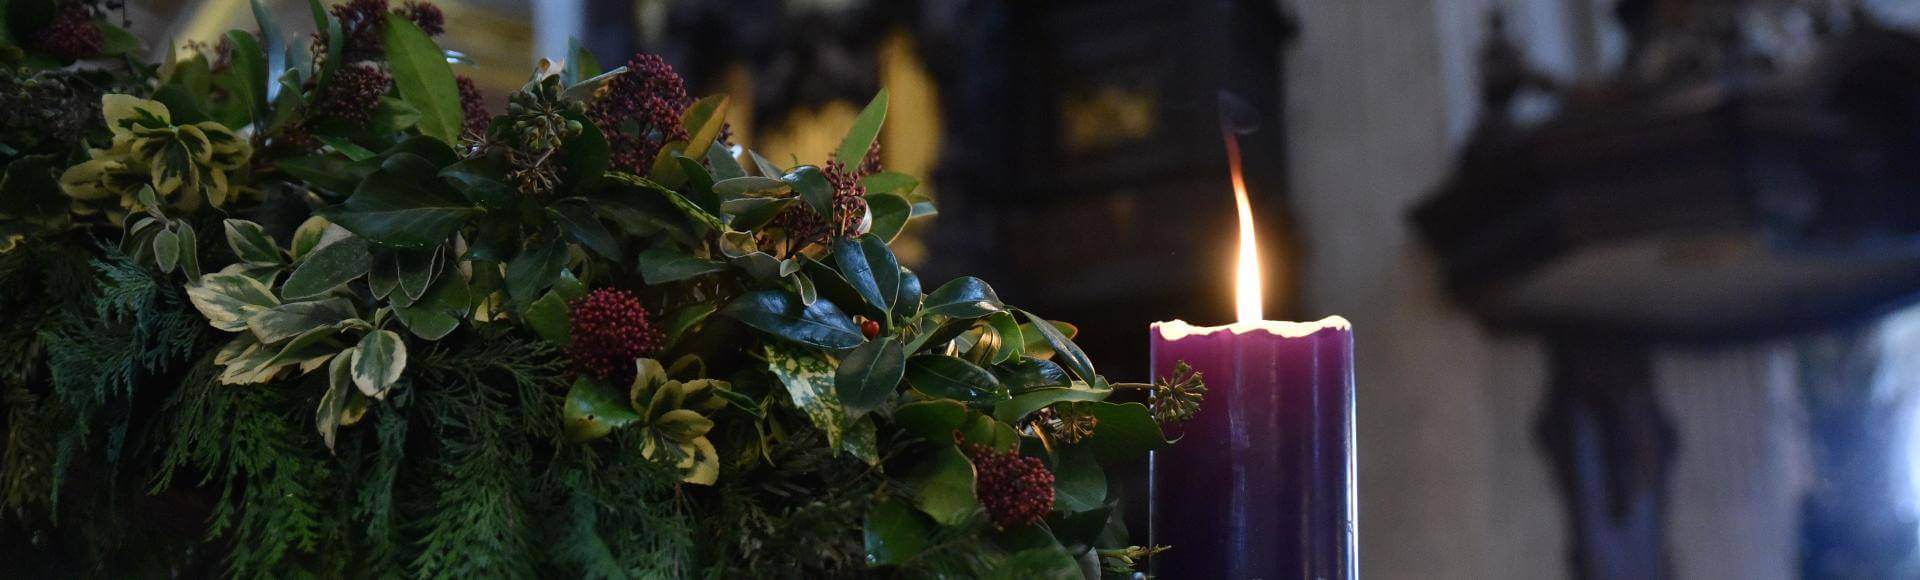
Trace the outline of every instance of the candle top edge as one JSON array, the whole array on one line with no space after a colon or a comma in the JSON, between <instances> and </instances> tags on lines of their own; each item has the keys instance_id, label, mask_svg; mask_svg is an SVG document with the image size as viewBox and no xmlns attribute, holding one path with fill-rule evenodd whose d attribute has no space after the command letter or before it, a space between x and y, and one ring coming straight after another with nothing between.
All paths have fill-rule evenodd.
<instances>
[{"instance_id":1,"label":"candle top edge","mask_svg":"<svg viewBox=\"0 0 1920 580\"><path fill-rule=\"evenodd\" d=\"M1286 338L1298 338L1308 336L1327 329L1347 331L1351 330L1351 323L1343 317L1335 315L1311 322L1281 321L1264 321L1240 322L1224 325L1208 327L1196 326L1181 320L1152 323L1151 328L1166 340L1177 340L1190 336L1203 336L1222 331L1229 331L1236 335L1259 331Z\"/></svg>"}]
</instances>

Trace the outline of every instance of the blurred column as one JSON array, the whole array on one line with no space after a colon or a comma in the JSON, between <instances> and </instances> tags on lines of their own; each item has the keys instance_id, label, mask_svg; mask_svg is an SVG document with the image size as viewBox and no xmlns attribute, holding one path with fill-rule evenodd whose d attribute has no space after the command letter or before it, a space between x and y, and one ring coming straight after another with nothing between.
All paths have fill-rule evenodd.
<instances>
[{"instance_id":1,"label":"blurred column","mask_svg":"<svg viewBox=\"0 0 1920 580\"><path fill-rule=\"evenodd\" d=\"M542 58L565 58L569 53L570 39L582 37L584 29L585 0L542 0L532 3L534 37L532 61L536 63Z\"/></svg>"}]
</instances>

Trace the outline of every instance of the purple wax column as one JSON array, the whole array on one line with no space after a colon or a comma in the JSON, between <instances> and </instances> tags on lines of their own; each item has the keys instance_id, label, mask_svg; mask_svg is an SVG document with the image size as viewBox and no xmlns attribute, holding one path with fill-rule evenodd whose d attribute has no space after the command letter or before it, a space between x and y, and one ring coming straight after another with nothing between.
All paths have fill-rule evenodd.
<instances>
[{"instance_id":1,"label":"purple wax column","mask_svg":"<svg viewBox=\"0 0 1920 580\"><path fill-rule=\"evenodd\" d=\"M1199 329L1178 321L1153 325L1151 345L1154 378L1171 377L1179 360L1201 373L1207 390L1197 417L1167 433L1182 438L1171 448L1153 453L1151 469L1150 542L1173 548L1151 559L1155 575L1167 578L1345 580L1357 577L1354 423L1354 384L1351 329L1346 320L1334 317L1313 323L1257 322Z\"/></svg>"}]
</instances>

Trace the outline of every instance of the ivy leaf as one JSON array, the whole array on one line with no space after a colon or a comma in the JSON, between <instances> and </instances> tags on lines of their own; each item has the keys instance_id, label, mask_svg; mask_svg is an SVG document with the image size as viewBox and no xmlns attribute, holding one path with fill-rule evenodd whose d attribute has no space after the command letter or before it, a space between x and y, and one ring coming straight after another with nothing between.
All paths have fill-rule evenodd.
<instances>
[{"instance_id":1,"label":"ivy leaf","mask_svg":"<svg viewBox=\"0 0 1920 580\"><path fill-rule=\"evenodd\" d=\"M574 382L563 403L563 421L565 433L571 441L582 442L604 437L615 429L622 428L642 420L642 416L630 405L628 393L602 385L586 377L580 377Z\"/></svg>"},{"instance_id":2,"label":"ivy leaf","mask_svg":"<svg viewBox=\"0 0 1920 580\"><path fill-rule=\"evenodd\" d=\"M541 298L533 302L528 308L524 317L526 324L545 340L561 347L571 346L570 335L569 312L566 302L558 293L550 291Z\"/></svg>"},{"instance_id":3,"label":"ivy leaf","mask_svg":"<svg viewBox=\"0 0 1920 580\"><path fill-rule=\"evenodd\" d=\"M969 362L952 356L930 354L913 356L906 363L905 379L913 388L929 395L971 403L981 403L991 400L1000 387L992 374Z\"/></svg>"},{"instance_id":4,"label":"ivy leaf","mask_svg":"<svg viewBox=\"0 0 1920 580\"><path fill-rule=\"evenodd\" d=\"M724 271L727 265L717 261L697 257L687 253L681 248L671 244L657 244L647 250L639 254L637 264L644 281L650 285L656 285L693 278L705 274Z\"/></svg>"},{"instance_id":5,"label":"ivy leaf","mask_svg":"<svg viewBox=\"0 0 1920 580\"><path fill-rule=\"evenodd\" d=\"M899 565L908 561L922 552L928 546L933 528L930 521L901 502L889 500L878 504L868 512L863 527L864 543L868 565L873 566Z\"/></svg>"},{"instance_id":6,"label":"ivy leaf","mask_svg":"<svg viewBox=\"0 0 1920 580\"><path fill-rule=\"evenodd\" d=\"M914 502L919 509L944 526L955 526L962 523L979 509L975 493L975 467L958 448L951 446L938 446L908 478L909 484L915 491Z\"/></svg>"},{"instance_id":7,"label":"ivy leaf","mask_svg":"<svg viewBox=\"0 0 1920 580\"><path fill-rule=\"evenodd\" d=\"M1049 322L1029 312L1022 310L1021 313L1031 322L1031 326L1022 326L1023 331L1029 328L1037 330L1047 344L1061 359L1063 366L1081 380L1093 383L1097 382L1096 376L1092 362L1082 350Z\"/></svg>"},{"instance_id":8,"label":"ivy leaf","mask_svg":"<svg viewBox=\"0 0 1920 580\"><path fill-rule=\"evenodd\" d=\"M370 245L365 239L355 236L348 236L318 247L302 258L281 289L282 296L291 301L322 295L350 281L368 273L370 266Z\"/></svg>"},{"instance_id":9,"label":"ivy leaf","mask_svg":"<svg viewBox=\"0 0 1920 580\"><path fill-rule=\"evenodd\" d=\"M240 273L216 273L201 277L200 282L186 285L186 292L191 303L214 328L225 331L238 332L248 330L248 320L258 313L279 305L280 301L264 283Z\"/></svg>"},{"instance_id":10,"label":"ivy leaf","mask_svg":"<svg viewBox=\"0 0 1920 580\"><path fill-rule=\"evenodd\" d=\"M355 316L351 302L343 298L331 298L326 300L288 303L261 311L247 320L246 326L262 344L271 344L283 341L318 328L329 327Z\"/></svg>"},{"instance_id":11,"label":"ivy leaf","mask_svg":"<svg viewBox=\"0 0 1920 580\"><path fill-rule=\"evenodd\" d=\"M366 334L358 344L352 356L352 378L354 383L363 394L376 399L384 399L388 391L400 377L407 363L407 352L404 342L398 334L388 330L377 330Z\"/></svg>"},{"instance_id":12,"label":"ivy leaf","mask_svg":"<svg viewBox=\"0 0 1920 580\"><path fill-rule=\"evenodd\" d=\"M531 303L538 293L552 285L565 265L568 252L566 244L557 240L548 240L536 245L530 244L507 264L506 279L509 297L521 304Z\"/></svg>"},{"instance_id":13,"label":"ivy leaf","mask_svg":"<svg viewBox=\"0 0 1920 580\"><path fill-rule=\"evenodd\" d=\"M1092 454L1078 447L1072 447L1060 451L1058 461L1051 467L1055 478L1055 507L1070 514L1104 508L1108 489L1106 474Z\"/></svg>"},{"instance_id":14,"label":"ivy leaf","mask_svg":"<svg viewBox=\"0 0 1920 580\"><path fill-rule=\"evenodd\" d=\"M978 318L1005 310L1006 306L1000 300L989 285L976 277L960 277L946 283L928 295L923 302L922 311L926 314L942 315L957 318Z\"/></svg>"},{"instance_id":15,"label":"ivy leaf","mask_svg":"<svg viewBox=\"0 0 1920 580\"><path fill-rule=\"evenodd\" d=\"M905 357L900 340L890 336L862 344L849 353L841 362L835 373L835 388L843 405L851 416L857 417L881 405L892 395L902 379L905 369Z\"/></svg>"},{"instance_id":16,"label":"ivy leaf","mask_svg":"<svg viewBox=\"0 0 1920 580\"><path fill-rule=\"evenodd\" d=\"M391 156L374 172L361 182L349 199L342 204L322 209L318 214L366 239L385 245L410 248L422 248L441 243L481 210L435 177L439 170L427 159L410 153L399 153Z\"/></svg>"},{"instance_id":17,"label":"ivy leaf","mask_svg":"<svg viewBox=\"0 0 1920 580\"><path fill-rule=\"evenodd\" d=\"M237 219L226 219L223 223L228 246L242 262L259 265L277 265L285 263L285 258L278 247L259 224L250 221Z\"/></svg>"},{"instance_id":18,"label":"ivy leaf","mask_svg":"<svg viewBox=\"0 0 1920 580\"><path fill-rule=\"evenodd\" d=\"M382 39L388 63L394 77L394 85L401 97L421 113L419 127L422 133L435 138L449 145L457 144L464 122L456 81L443 51L415 24L398 14L389 14L385 20Z\"/></svg>"},{"instance_id":19,"label":"ivy leaf","mask_svg":"<svg viewBox=\"0 0 1920 580\"><path fill-rule=\"evenodd\" d=\"M1014 396L1009 400L998 403L995 407L993 415L999 421L1011 424L1019 421L1034 412L1060 402L1077 401L1102 401L1112 394L1111 389L1095 389L1083 386L1062 388L1045 388L1033 390Z\"/></svg>"},{"instance_id":20,"label":"ivy leaf","mask_svg":"<svg viewBox=\"0 0 1920 580\"><path fill-rule=\"evenodd\" d=\"M849 317L827 300L821 300L807 306L790 294L779 290L765 290L748 293L737 298L722 309L721 313L768 334L798 343L834 350L852 348L864 342L864 336Z\"/></svg>"},{"instance_id":21,"label":"ivy leaf","mask_svg":"<svg viewBox=\"0 0 1920 580\"><path fill-rule=\"evenodd\" d=\"M1139 403L1087 402L1082 404L1098 420L1094 434L1081 443L1093 450L1102 463L1111 464L1123 463L1141 458L1151 451L1164 448L1168 445L1158 424L1153 418L1148 408Z\"/></svg>"},{"instance_id":22,"label":"ivy leaf","mask_svg":"<svg viewBox=\"0 0 1920 580\"><path fill-rule=\"evenodd\" d=\"M834 158L850 167L858 166L864 159L871 146L878 137L889 107L889 93L883 87L857 117L837 149Z\"/></svg>"}]
</instances>

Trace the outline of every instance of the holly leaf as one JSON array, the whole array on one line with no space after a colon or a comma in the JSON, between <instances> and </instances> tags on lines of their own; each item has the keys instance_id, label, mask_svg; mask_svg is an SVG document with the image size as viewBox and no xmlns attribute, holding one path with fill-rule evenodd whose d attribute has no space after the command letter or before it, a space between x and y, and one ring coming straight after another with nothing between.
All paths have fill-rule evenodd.
<instances>
[{"instance_id":1,"label":"holly leaf","mask_svg":"<svg viewBox=\"0 0 1920 580\"><path fill-rule=\"evenodd\" d=\"M779 290L763 290L748 293L737 298L722 309L721 313L768 334L794 342L834 350L852 348L864 342L864 336L849 317L827 300L819 300L810 305L803 304L798 298Z\"/></svg>"},{"instance_id":2,"label":"holly leaf","mask_svg":"<svg viewBox=\"0 0 1920 580\"><path fill-rule=\"evenodd\" d=\"M989 285L976 277L960 277L948 282L926 296L922 306L923 313L942 315L957 318L977 318L1005 310L1006 306L1000 300Z\"/></svg>"},{"instance_id":3,"label":"holly leaf","mask_svg":"<svg viewBox=\"0 0 1920 580\"><path fill-rule=\"evenodd\" d=\"M900 340L890 336L862 344L847 355L835 371L834 384L843 405L851 416L857 417L880 406L892 395L902 379L905 369L905 355Z\"/></svg>"}]
</instances>

